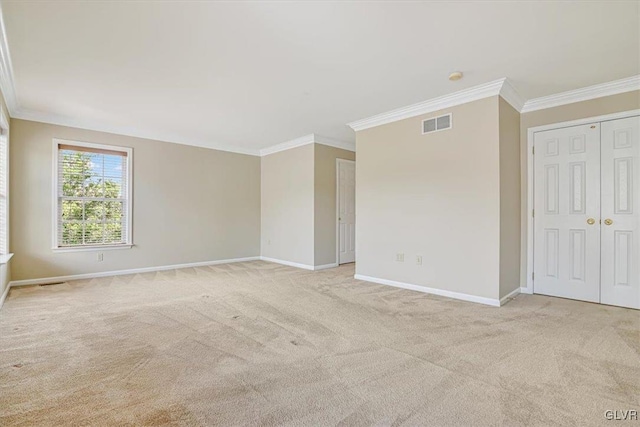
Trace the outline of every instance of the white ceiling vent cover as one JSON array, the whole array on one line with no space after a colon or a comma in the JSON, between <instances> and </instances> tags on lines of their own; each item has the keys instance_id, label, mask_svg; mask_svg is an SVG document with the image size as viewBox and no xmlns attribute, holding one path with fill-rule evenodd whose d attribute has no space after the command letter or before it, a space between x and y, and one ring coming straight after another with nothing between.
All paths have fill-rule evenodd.
<instances>
[{"instance_id":1,"label":"white ceiling vent cover","mask_svg":"<svg viewBox=\"0 0 640 427\"><path fill-rule=\"evenodd\" d=\"M452 128L452 114L450 114L423 120L422 123L422 134L425 134L445 130Z\"/></svg>"}]
</instances>

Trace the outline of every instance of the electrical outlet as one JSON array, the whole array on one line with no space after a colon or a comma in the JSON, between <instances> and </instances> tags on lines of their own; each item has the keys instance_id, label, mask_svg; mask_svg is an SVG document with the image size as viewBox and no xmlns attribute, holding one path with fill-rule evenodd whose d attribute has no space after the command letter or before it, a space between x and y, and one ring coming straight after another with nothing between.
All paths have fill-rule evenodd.
<instances>
[{"instance_id":1,"label":"electrical outlet","mask_svg":"<svg viewBox=\"0 0 640 427\"><path fill-rule=\"evenodd\" d=\"M97 256L97 260L98 262L102 262L104 258L103 253L98 253Z\"/></svg>"},{"instance_id":2,"label":"electrical outlet","mask_svg":"<svg viewBox=\"0 0 640 427\"><path fill-rule=\"evenodd\" d=\"M423 259L422 261L422 257L421 255L417 255L416 258L416 265L422 265Z\"/></svg>"},{"instance_id":3,"label":"electrical outlet","mask_svg":"<svg viewBox=\"0 0 640 427\"><path fill-rule=\"evenodd\" d=\"M396 261L399 262L404 262L404 253L397 253L396 256Z\"/></svg>"}]
</instances>

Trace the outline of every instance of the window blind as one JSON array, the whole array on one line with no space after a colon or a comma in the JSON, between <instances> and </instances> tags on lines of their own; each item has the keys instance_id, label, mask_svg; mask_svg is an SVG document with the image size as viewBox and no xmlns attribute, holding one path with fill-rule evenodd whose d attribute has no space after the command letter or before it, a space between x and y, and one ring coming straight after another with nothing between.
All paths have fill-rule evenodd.
<instances>
[{"instance_id":1,"label":"window blind","mask_svg":"<svg viewBox=\"0 0 640 427\"><path fill-rule=\"evenodd\" d=\"M58 144L58 162L57 197L58 201L57 220L57 246L61 248L91 246L129 244L129 193L128 170L129 164L126 151L112 150L63 144Z\"/></svg>"}]
</instances>

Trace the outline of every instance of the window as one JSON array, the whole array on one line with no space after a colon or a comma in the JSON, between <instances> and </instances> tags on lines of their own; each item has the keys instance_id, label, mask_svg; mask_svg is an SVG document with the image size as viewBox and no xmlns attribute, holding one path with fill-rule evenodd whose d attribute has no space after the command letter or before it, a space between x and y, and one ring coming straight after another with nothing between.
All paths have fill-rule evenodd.
<instances>
[{"instance_id":1,"label":"window","mask_svg":"<svg viewBox=\"0 0 640 427\"><path fill-rule=\"evenodd\" d=\"M131 176L132 150L127 148L59 140L54 140L55 162L54 180L55 190L54 250L73 249L119 247L130 247L132 243L131 238Z\"/></svg>"},{"instance_id":2,"label":"window","mask_svg":"<svg viewBox=\"0 0 640 427\"><path fill-rule=\"evenodd\" d=\"M3 111L0 118L0 259L5 259L4 256L8 255L9 250L8 237L8 151L8 121L6 116Z\"/></svg>"}]
</instances>

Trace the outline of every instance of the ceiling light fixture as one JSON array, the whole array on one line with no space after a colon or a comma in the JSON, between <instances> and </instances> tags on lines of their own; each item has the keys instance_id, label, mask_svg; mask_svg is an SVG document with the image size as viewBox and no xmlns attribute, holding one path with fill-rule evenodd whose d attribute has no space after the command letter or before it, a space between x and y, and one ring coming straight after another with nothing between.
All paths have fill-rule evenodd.
<instances>
[{"instance_id":1,"label":"ceiling light fixture","mask_svg":"<svg viewBox=\"0 0 640 427\"><path fill-rule=\"evenodd\" d=\"M458 71L454 72L452 72L449 76L449 80L451 81L455 81L459 80L463 77L463 73Z\"/></svg>"}]
</instances>

